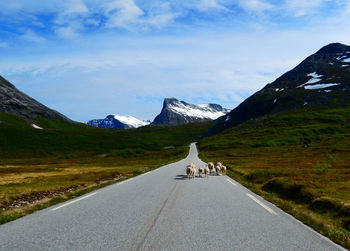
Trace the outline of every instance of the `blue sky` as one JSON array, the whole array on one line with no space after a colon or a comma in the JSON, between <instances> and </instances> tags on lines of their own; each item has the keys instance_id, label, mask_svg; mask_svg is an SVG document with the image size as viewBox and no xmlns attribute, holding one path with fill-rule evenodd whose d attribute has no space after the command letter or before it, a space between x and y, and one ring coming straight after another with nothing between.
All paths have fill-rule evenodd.
<instances>
[{"instance_id":1,"label":"blue sky","mask_svg":"<svg viewBox=\"0 0 350 251\"><path fill-rule=\"evenodd\" d=\"M350 0L167 0L23 0L2 0L0 11L0 74L30 96L75 120L83 122L93 118L102 118L109 114L128 114L143 119L152 119L159 113L164 97L173 97L194 103L215 102L232 109L250 95L295 66L306 57L328 43L339 42L350 44Z\"/></svg>"}]
</instances>

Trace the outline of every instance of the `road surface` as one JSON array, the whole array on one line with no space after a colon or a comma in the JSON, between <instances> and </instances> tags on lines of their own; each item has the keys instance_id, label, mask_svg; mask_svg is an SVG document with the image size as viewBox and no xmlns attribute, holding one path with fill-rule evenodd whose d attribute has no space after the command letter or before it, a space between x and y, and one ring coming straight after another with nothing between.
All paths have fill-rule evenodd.
<instances>
[{"instance_id":1,"label":"road surface","mask_svg":"<svg viewBox=\"0 0 350 251\"><path fill-rule=\"evenodd\" d=\"M78 198L62 203L0 226L0 250L341 250L343 249L304 225L279 209L226 176L213 176L191 180L185 178L185 166L193 161L198 166L205 165L197 156L197 149L192 143L187 158L125 181L95 191Z\"/></svg>"}]
</instances>

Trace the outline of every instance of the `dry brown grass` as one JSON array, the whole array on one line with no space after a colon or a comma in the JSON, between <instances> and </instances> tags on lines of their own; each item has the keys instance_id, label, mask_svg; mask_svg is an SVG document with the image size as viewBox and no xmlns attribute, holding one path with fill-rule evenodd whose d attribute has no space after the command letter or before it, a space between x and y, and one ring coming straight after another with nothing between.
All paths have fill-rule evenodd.
<instances>
[{"instance_id":1,"label":"dry brown grass","mask_svg":"<svg viewBox=\"0 0 350 251\"><path fill-rule=\"evenodd\" d=\"M130 158L119 157L84 160L75 159L54 164L29 165L25 164L0 166L0 210L0 223L4 223L42 208L90 191L126 178L141 174L165 164L181 159L186 156L189 147L179 147L175 149L164 149L159 151L147 152L141 156Z\"/></svg>"}]
</instances>

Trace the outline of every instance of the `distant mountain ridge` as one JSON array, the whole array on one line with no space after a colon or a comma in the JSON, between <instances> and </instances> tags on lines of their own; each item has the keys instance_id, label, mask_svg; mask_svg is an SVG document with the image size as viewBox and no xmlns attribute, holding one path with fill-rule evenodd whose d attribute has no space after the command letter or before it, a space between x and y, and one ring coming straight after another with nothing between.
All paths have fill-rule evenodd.
<instances>
[{"instance_id":1,"label":"distant mountain ridge","mask_svg":"<svg viewBox=\"0 0 350 251\"><path fill-rule=\"evenodd\" d=\"M160 114L155 117L154 121L150 124L155 125L177 125L195 122L203 121L214 120L221 116L223 116L229 112L230 110L223 107L217 104L204 104L196 105L187 103L183 101L180 101L174 98L165 98L163 103L163 107Z\"/></svg>"},{"instance_id":2,"label":"distant mountain ridge","mask_svg":"<svg viewBox=\"0 0 350 251\"><path fill-rule=\"evenodd\" d=\"M68 122L73 122L62 114L47 107L37 101L20 91L13 85L7 80L0 76L0 111L19 116L32 120L34 120L40 117L55 119L59 119Z\"/></svg>"},{"instance_id":3,"label":"distant mountain ridge","mask_svg":"<svg viewBox=\"0 0 350 251\"><path fill-rule=\"evenodd\" d=\"M139 127L148 125L151 122L145 121L143 121L131 116L125 115L120 115L114 114L116 115L108 115L106 118L102 119L94 119L87 122L87 124L91 126L103 128L124 129L138 128Z\"/></svg>"},{"instance_id":4,"label":"distant mountain ridge","mask_svg":"<svg viewBox=\"0 0 350 251\"><path fill-rule=\"evenodd\" d=\"M294 109L306 107L314 108L317 107L340 107L350 104L350 46L338 43L332 43L322 48L314 54L308 57L292 70L284 74L272 83L268 84L262 89L251 96L244 101L234 109L226 116L219 118L208 133L212 134L231 127L248 120L270 114L283 112Z\"/></svg>"}]
</instances>

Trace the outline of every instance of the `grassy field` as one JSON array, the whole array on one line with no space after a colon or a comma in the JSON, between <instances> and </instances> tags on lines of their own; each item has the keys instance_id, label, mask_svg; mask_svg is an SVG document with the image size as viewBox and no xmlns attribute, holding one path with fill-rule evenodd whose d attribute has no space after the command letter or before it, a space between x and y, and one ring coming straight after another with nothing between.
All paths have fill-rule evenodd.
<instances>
[{"instance_id":1,"label":"grassy field","mask_svg":"<svg viewBox=\"0 0 350 251\"><path fill-rule=\"evenodd\" d=\"M218 134L204 139L199 142L201 159L208 161L221 161L228 166L229 175L246 186L304 222L336 242L348 248L350 248L350 107L337 109L323 110L308 110L296 111L281 115L273 115L249 121Z\"/></svg>"},{"instance_id":2,"label":"grassy field","mask_svg":"<svg viewBox=\"0 0 350 251\"><path fill-rule=\"evenodd\" d=\"M92 190L145 172L174 161L184 158L188 153L188 143L198 140L199 136L207 129L210 123L201 123L172 127L148 127L130 130L117 130L94 128L81 124L69 124L58 120L38 119L35 124L41 126L45 130L38 130L31 127L30 122L8 114L0 113L0 223L4 223L42 208L62 201Z\"/></svg>"}]
</instances>

